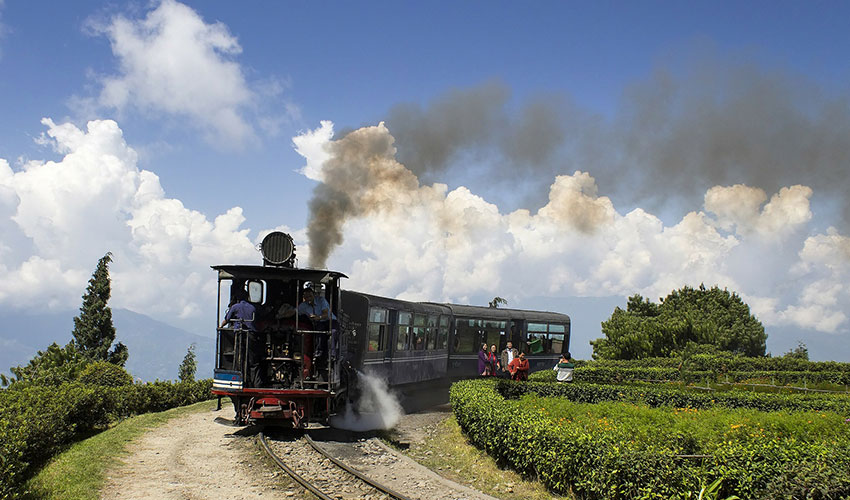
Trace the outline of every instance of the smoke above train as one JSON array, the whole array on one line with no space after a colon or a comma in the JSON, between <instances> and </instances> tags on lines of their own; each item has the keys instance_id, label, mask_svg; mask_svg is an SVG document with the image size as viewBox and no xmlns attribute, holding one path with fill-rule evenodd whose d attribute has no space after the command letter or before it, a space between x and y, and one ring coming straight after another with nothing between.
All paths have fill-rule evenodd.
<instances>
[{"instance_id":1,"label":"smoke above train","mask_svg":"<svg viewBox=\"0 0 850 500\"><path fill-rule=\"evenodd\" d=\"M715 283L741 291L766 323L816 323L819 330L834 331L848 321L843 311L833 305L847 298L847 291L827 285L850 273L850 241L847 237L850 202L844 194L850 187L850 113L846 100L834 98L791 79L742 67L681 77L662 72L626 91L618 108L608 116L590 113L560 96L535 96L517 108L506 86L496 83L447 93L426 106L405 103L392 109L384 122L336 134L331 121L294 139L295 147L308 161L301 173L319 181L312 196L307 233L311 266L321 267L347 237L376 257L355 262L361 271L379 272L382 252L401 252L397 245L410 246L405 266L427 266L442 275L437 285L420 293L397 286L410 273L396 262L401 279L387 278L378 292L423 299L467 296L477 291L497 289L509 261L540 272L539 293L590 296L666 293L684 282ZM813 198L819 198L821 213L832 211L834 227L810 228ZM803 276L809 287L802 291L782 285ZM474 193L457 179L479 181ZM496 204L490 201L499 189L507 194ZM672 225L649 211L675 218ZM776 298L776 288L788 292Z\"/></svg>"}]
</instances>

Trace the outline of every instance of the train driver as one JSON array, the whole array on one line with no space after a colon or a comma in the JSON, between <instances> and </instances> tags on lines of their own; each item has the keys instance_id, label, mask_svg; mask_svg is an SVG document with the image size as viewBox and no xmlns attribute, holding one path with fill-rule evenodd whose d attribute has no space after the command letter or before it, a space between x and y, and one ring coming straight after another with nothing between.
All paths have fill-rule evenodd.
<instances>
[{"instance_id":1,"label":"train driver","mask_svg":"<svg viewBox=\"0 0 850 500\"><path fill-rule=\"evenodd\" d=\"M305 288L303 294L303 302L299 304L298 311L300 315L308 316L313 322L315 330L327 330L329 326L332 326L335 335L337 327L336 322L336 317L330 310L330 306L326 299L321 295L316 295L311 288ZM321 335L314 355L318 358L327 354L327 336ZM333 324L329 325L329 317ZM333 343L332 347L335 347L336 342Z\"/></svg>"}]
</instances>

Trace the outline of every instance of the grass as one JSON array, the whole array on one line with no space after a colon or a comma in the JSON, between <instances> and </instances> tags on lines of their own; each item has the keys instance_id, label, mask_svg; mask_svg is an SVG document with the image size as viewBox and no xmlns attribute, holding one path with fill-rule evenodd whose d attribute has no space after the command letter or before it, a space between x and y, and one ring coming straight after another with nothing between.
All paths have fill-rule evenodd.
<instances>
[{"instance_id":1,"label":"grass","mask_svg":"<svg viewBox=\"0 0 850 500\"><path fill-rule=\"evenodd\" d=\"M197 404L156 413L145 414L124 420L113 427L88 439L76 443L64 452L52 459L27 485L31 500L98 500L100 489L104 486L106 470L120 463L120 458L127 455L127 446L147 431L172 419L194 413L213 410L215 401L206 401Z\"/></svg>"},{"instance_id":2,"label":"grass","mask_svg":"<svg viewBox=\"0 0 850 500\"><path fill-rule=\"evenodd\" d=\"M413 443L406 453L418 462L447 478L499 498L507 500L520 500L524 499L539 500L558 498L574 498L553 496L542 484L535 480L530 480L509 469L500 468L494 459L476 448L467 441L455 419L453 415L427 431L429 437L421 443Z\"/></svg>"}]
</instances>

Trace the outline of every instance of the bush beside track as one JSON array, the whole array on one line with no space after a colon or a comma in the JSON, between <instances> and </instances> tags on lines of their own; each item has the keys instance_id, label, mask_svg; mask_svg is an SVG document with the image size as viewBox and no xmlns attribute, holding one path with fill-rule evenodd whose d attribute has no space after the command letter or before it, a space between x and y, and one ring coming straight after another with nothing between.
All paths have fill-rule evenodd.
<instances>
[{"instance_id":1,"label":"bush beside track","mask_svg":"<svg viewBox=\"0 0 850 500\"><path fill-rule=\"evenodd\" d=\"M850 363L829 361L819 362L787 357L753 357L739 356L728 353L718 354L694 354L686 357L648 358L629 360L608 360L576 361L577 366L620 367L638 367L683 368L699 371L709 371L720 374L732 371L744 372L749 371L783 371L806 372L839 372L850 373Z\"/></svg>"},{"instance_id":2,"label":"bush beside track","mask_svg":"<svg viewBox=\"0 0 850 500\"><path fill-rule=\"evenodd\" d=\"M715 370L682 370L672 367L652 367L621 365L611 365L593 363L580 366L575 369L576 378L586 381L603 383L637 381L679 381L687 383L701 383L705 382L716 383L730 383L756 381L786 386L825 383L843 386L850 385L850 372L838 371L766 371L762 370L746 371L730 371L722 372Z\"/></svg>"},{"instance_id":3,"label":"bush beside track","mask_svg":"<svg viewBox=\"0 0 850 500\"><path fill-rule=\"evenodd\" d=\"M529 476L536 476L551 490L562 495L571 491L581 498L688 498L716 479L722 479L721 497L735 493L743 498L848 498L850 491L850 425L844 422L845 415L831 412L779 411L766 413L748 409L651 407L644 403L603 402L592 404L578 403L559 397L542 397L530 392L553 393L568 390L586 391L578 384L519 383L485 380L469 380L453 384L450 397L456 419L470 440L500 461ZM519 399L505 399L497 388L516 396L527 393ZM599 400L607 389L593 392Z\"/></svg>"},{"instance_id":4,"label":"bush beside track","mask_svg":"<svg viewBox=\"0 0 850 500\"><path fill-rule=\"evenodd\" d=\"M506 399L519 399L523 394L533 393L543 397L556 397L579 403L596 403L610 401L646 405L650 407L669 406L679 408L697 408L702 409L716 407L750 409L762 411L829 411L850 415L850 396L818 394L772 394L743 391L733 391L713 393L698 392L667 386L646 384L620 385L597 384L581 382L565 384L532 381L522 384L501 380L496 384L496 390Z\"/></svg>"},{"instance_id":5,"label":"bush beside track","mask_svg":"<svg viewBox=\"0 0 850 500\"><path fill-rule=\"evenodd\" d=\"M113 387L72 382L54 386L24 386L0 390L0 500L15 498L25 493L19 490L37 468L66 446L78 439L104 429L112 422L133 415L160 411L209 399L212 381L208 380L181 383L159 382Z\"/></svg>"}]
</instances>

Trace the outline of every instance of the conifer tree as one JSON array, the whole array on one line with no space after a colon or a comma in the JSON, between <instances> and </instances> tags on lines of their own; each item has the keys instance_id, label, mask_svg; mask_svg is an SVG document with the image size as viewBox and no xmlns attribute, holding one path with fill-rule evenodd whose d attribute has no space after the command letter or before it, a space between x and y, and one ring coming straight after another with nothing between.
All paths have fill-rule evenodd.
<instances>
[{"instance_id":1,"label":"conifer tree","mask_svg":"<svg viewBox=\"0 0 850 500\"><path fill-rule=\"evenodd\" d=\"M120 342L110 351L116 333L112 320L112 313L107 304L111 294L111 287L108 267L112 260L112 255L109 251L105 256L100 259L85 292L80 310L80 315L74 318L73 345L84 358L96 361L103 360L123 367L128 357L128 351L126 346Z\"/></svg>"},{"instance_id":2,"label":"conifer tree","mask_svg":"<svg viewBox=\"0 0 850 500\"><path fill-rule=\"evenodd\" d=\"M195 379L195 375L197 367L196 355L194 351L197 344L192 343L187 350L187 352L179 368L179 382L193 382Z\"/></svg>"}]
</instances>

